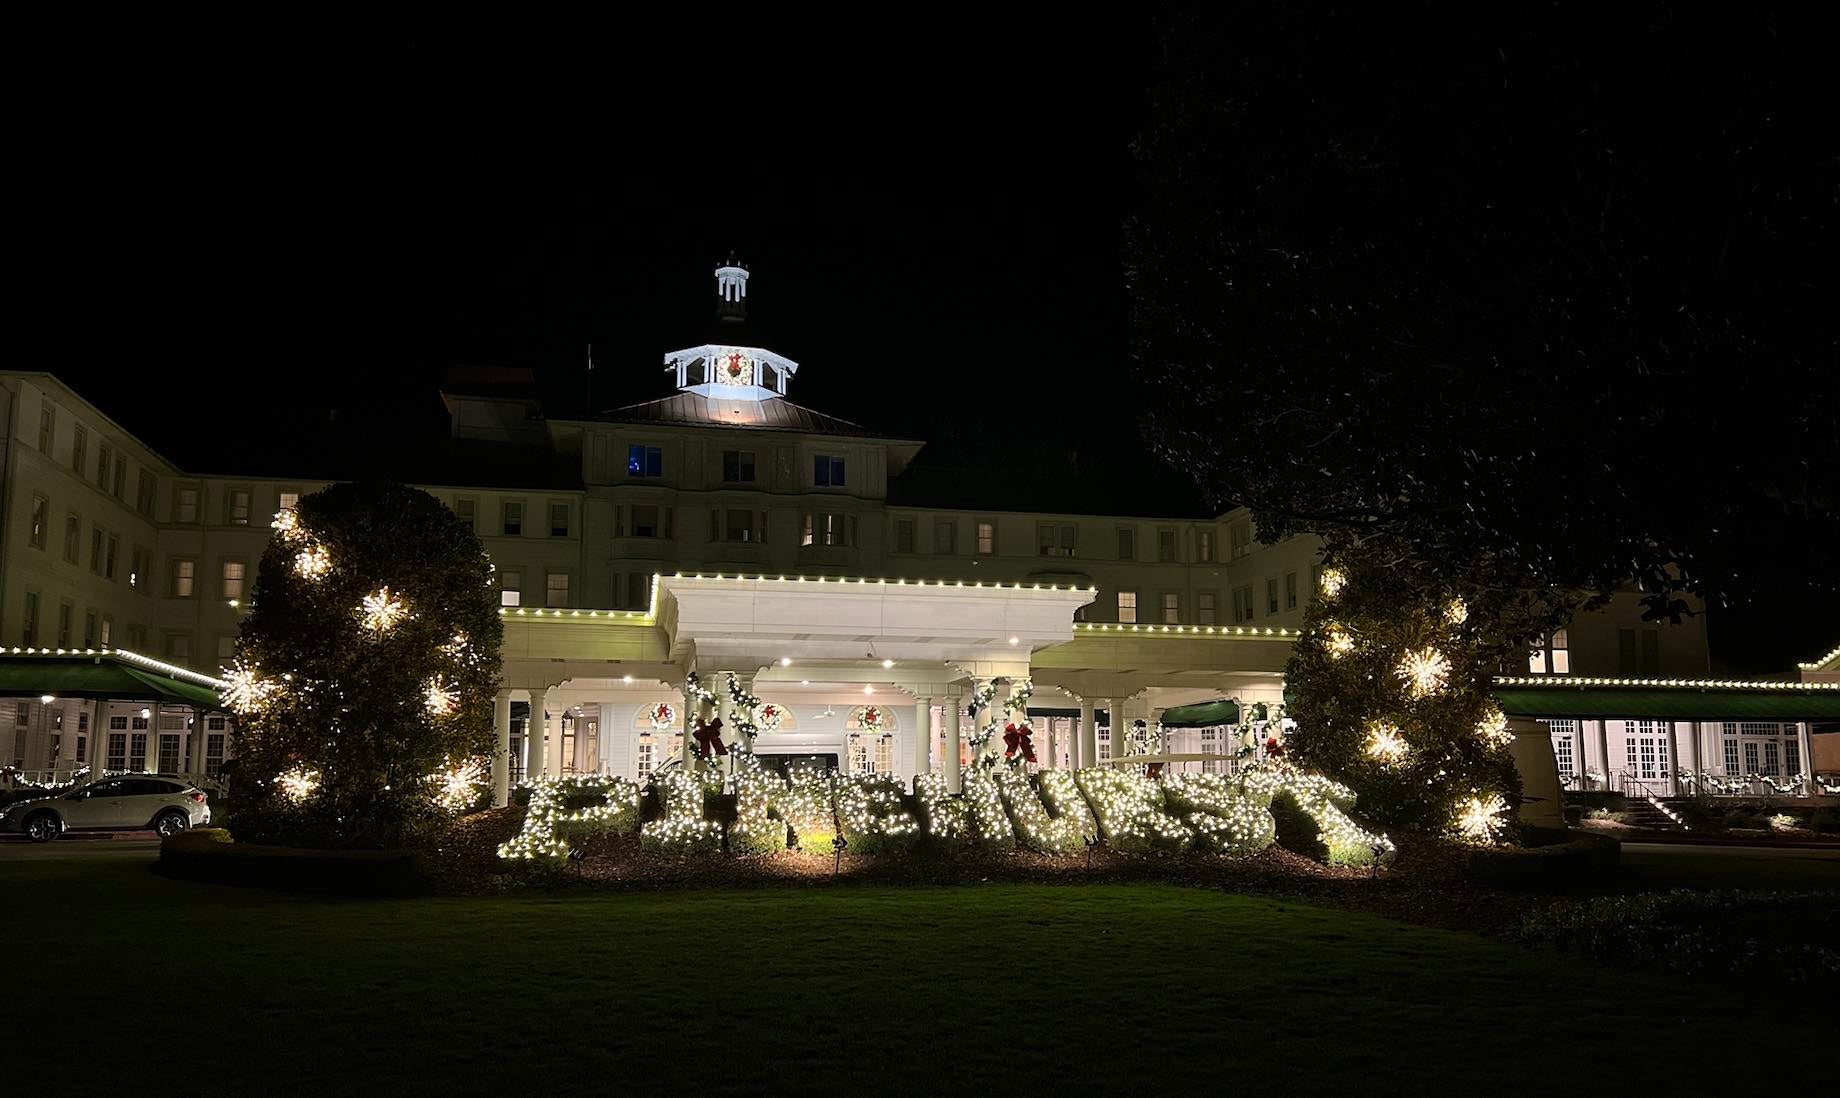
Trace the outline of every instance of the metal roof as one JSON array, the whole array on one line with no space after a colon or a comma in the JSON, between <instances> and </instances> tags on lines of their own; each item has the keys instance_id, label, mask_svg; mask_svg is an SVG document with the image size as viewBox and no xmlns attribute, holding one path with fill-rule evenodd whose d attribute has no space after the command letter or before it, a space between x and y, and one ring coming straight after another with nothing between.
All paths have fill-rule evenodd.
<instances>
[{"instance_id":1,"label":"metal roof","mask_svg":"<svg viewBox=\"0 0 1840 1098\"><path fill-rule=\"evenodd\" d=\"M35 697L47 695L63 698L91 698L109 700L138 700L177 703L204 709L221 710L223 706L215 689L139 666L111 653L82 655L0 655L0 697Z\"/></svg>"},{"instance_id":2,"label":"metal roof","mask_svg":"<svg viewBox=\"0 0 1840 1098\"><path fill-rule=\"evenodd\" d=\"M1761 720L1791 722L1840 719L1840 691L1791 690L1765 687L1568 686L1556 683L1551 686L1498 686L1493 693L1503 711L1512 716L1539 718L1593 719Z\"/></svg>"},{"instance_id":3,"label":"metal roof","mask_svg":"<svg viewBox=\"0 0 1840 1098\"><path fill-rule=\"evenodd\" d=\"M772 399L759 401L710 398L694 393L680 392L671 396L614 409L596 416L598 420L673 426L723 427L843 436L870 437L872 432L858 424L819 412L783 399Z\"/></svg>"}]
</instances>

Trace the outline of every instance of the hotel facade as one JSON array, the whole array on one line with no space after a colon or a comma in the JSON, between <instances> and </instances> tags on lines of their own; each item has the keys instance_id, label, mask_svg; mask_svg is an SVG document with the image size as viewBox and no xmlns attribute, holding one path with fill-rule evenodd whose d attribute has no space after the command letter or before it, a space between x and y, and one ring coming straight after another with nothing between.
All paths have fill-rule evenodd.
<instances>
[{"instance_id":1,"label":"hotel facade","mask_svg":"<svg viewBox=\"0 0 1840 1098\"><path fill-rule=\"evenodd\" d=\"M1031 681L1035 747L1044 766L1091 765L1113 754L1112 730L1158 726L1167 710L1214 701L1281 702L1287 653L1317 588L1318 545L1308 537L1264 545L1245 509L1200 519L1149 514L1087 514L969 508L921 488L910 467L924 445L794 404L788 397L801 365L751 340L746 319L748 271L733 263L717 269L716 326L707 341L663 356L673 392L581 419L548 419L520 370L456 370L442 389L454 445L470 454L469 471L421 483L475 529L495 564L505 629L496 794L529 775L604 772L640 779L685 751L686 676L695 670L733 720L728 679L767 714L755 749L764 756L810 757L855 771L956 774L968 754L967 699L993 682ZM326 480L203 474L177 468L49 373L1 372L0 661L7 662L0 765L45 780L88 766L213 776L231 750L226 716L170 692L163 700L44 688L32 668L58 661L113 662L196 687L227 663L272 517ZM1546 720L1563 780L1670 796L1712 777L1814 794L1812 722L1840 719L1840 650L1775 683L1711 683L1703 617L1675 627L1644 622L1632 594L1548 637L1499 689L1509 715ZM1169 751L1230 754L1224 724L1167 728Z\"/></svg>"}]
</instances>

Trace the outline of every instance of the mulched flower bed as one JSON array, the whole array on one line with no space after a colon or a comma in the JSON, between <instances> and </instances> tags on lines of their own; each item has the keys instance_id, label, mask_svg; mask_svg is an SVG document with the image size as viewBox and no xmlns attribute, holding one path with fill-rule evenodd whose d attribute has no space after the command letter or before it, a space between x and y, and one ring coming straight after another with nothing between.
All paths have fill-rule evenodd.
<instances>
[{"instance_id":1,"label":"mulched flower bed","mask_svg":"<svg viewBox=\"0 0 1840 1098\"><path fill-rule=\"evenodd\" d=\"M440 890L457 894L485 894L528 890L738 888L831 883L834 870L838 884L972 885L990 882L1073 883L1159 881L1342 907L1425 925L1468 930L1504 930L1518 925L1525 913L1551 901L1549 896L1476 886L1464 872L1474 851L1457 844L1406 834L1398 837L1399 855L1394 866L1378 871L1330 867L1276 846L1248 859L1229 859L1203 855L1144 857L1119 855L1104 847L1074 857L1054 858L1024 851L978 856L961 852L949 857L919 852L903 859L845 854L840 858L789 851L749 856L708 855L675 857L642 852L635 836L610 836L589 843L567 869L553 872L506 865L496 857L496 848L520 829L524 809L513 807L478 813L456 822L429 854L430 869Z\"/></svg>"}]
</instances>

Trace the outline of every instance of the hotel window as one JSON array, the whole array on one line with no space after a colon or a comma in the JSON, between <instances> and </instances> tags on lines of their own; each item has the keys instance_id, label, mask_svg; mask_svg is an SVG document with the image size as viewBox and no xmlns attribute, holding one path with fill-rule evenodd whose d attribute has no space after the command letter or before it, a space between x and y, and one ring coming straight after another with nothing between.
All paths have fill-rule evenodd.
<instances>
[{"instance_id":1,"label":"hotel window","mask_svg":"<svg viewBox=\"0 0 1840 1098\"><path fill-rule=\"evenodd\" d=\"M500 570L501 606L514 607L521 605L521 573L517 570Z\"/></svg>"},{"instance_id":2,"label":"hotel window","mask_svg":"<svg viewBox=\"0 0 1840 1098\"><path fill-rule=\"evenodd\" d=\"M80 553L81 520L76 512L67 512L64 531L63 555L66 562L74 564L79 563Z\"/></svg>"},{"instance_id":3,"label":"hotel window","mask_svg":"<svg viewBox=\"0 0 1840 1098\"><path fill-rule=\"evenodd\" d=\"M935 520L935 528L933 540L933 554L938 555L956 554L956 522L952 520Z\"/></svg>"},{"instance_id":4,"label":"hotel window","mask_svg":"<svg viewBox=\"0 0 1840 1098\"><path fill-rule=\"evenodd\" d=\"M884 735L876 738L874 752L874 769L876 773L885 774L893 774L893 736Z\"/></svg>"},{"instance_id":5,"label":"hotel window","mask_svg":"<svg viewBox=\"0 0 1840 1098\"><path fill-rule=\"evenodd\" d=\"M629 446L627 471L629 477L656 478L662 477L662 448L634 444Z\"/></svg>"},{"instance_id":6,"label":"hotel window","mask_svg":"<svg viewBox=\"0 0 1840 1098\"><path fill-rule=\"evenodd\" d=\"M653 577L650 573L634 572L627 575L627 609L648 610L651 604Z\"/></svg>"},{"instance_id":7,"label":"hotel window","mask_svg":"<svg viewBox=\"0 0 1840 1098\"><path fill-rule=\"evenodd\" d=\"M755 453L750 451L729 450L722 453L723 481L727 483L755 483Z\"/></svg>"},{"instance_id":8,"label":"hotel window","mask_svg":"<svg viewBox=\"0 0 1840 1098\"><path fill-rule=\"evenodd\" d=\"M120 772L126 770L127 758L127 732L109 732L107 739L107 749L104 765L105 772ZM111 718L111 727L115 726L115 721L123 721L122 725L125 729L125 721L121 718Z\"/></svg>"},{"instance_id":9,"label":"hotel window","mask_svg":"<svg viewBox=\"0 0 1840 1098\"><path fill-rule=\"evenodd\" d=\"M852 533L855 521L853 516L837 513L807 513L804 517L804 525L801 544L810 546L846 547L853 543Z\"/></svg>"},{"instance_id":10,"label":"hotel window","mask_svg":"<svg viewBox=\"0 0 1840 1098\"><path fill-rule=\"evenodd\" d=\"M1180 597L1178 592L1165 592L1162 596L1162 623L1167 624L1180 624Z\"/></svg>"},{"instance_id":11,"label":"hotel window","mask_svg":"<svg viewBox=\"0 0 1840 1098\"><path fill-rule=\"evenodd\" d=\"M223 561L222 566L223 597L227 599L239 599L243 597L245 587L246 565L240 561Z\"/></svg>"},{"instance_id":12,"label":"hotel window","mask_svg":"<svg viewBox=\"0 0 1840 1098\"><path fill-rule=\"evenodd\" d=\"M24 595L24 606L21 631L21 644L28 647L36 646L37 640L36 635L39 601L37 592L26 591Z\"/></svg>"},{"instance_id":13,"label":"hotel window","mask_svg":"<svg viewBox=\"0 0 1840 1098\"><path fill-rule=\"evenodd\" d=\"M87 428L79 422L73 426L74 433L71 460L71 469L81 475L85 473L87 468Z\"/></svg>"},{"instance_id":14,"label":"hotel window","mask_svg":"<svg viewBox=\"0 0 1840 1098\"><path fill-rule=\"evenodd\" d=\"M1254 616L1253 588L1248 584L1234 589L1232 606L1233 622L1237 624L1253 620Z\"/></svg>"},{"instance_id":15,"label":"hotel window","mask_svg":"<svg viewBox=\"0 0 1840 1098\"><path fill-rule=\"evenodd\" d=\"M1791 777L1796 777L1802 774L1799 741L1793 737L1783 740L1783 746L1786 763L1785 774ZM1793 734L1794 726L1785 726Z\"/></svg>"},{"instance_id":16,"label":"hotel window","mask_svg":"<svg viewBox=\"0 0 1840 1098\"><path fill-rule=\"evenodd\" d=\"M568 503L551 503L549 510L549 533L551 537L567 538L570 533L570 509Z\"/></svg>"},{"instance_id":17,"label":"hotel window","mask_svg":"<svg viewBox=\"0 0 1840 1098\"><path fill-rule=\"evenodd\" d=\"M90 570L95 574L101 575L104 553L106 535L99 527L91 526L92 534L90 552Z\"/></svg>"},{"instance_id":18,"label":"hotel window","mask_svg":"<svg viewBox=\"0 0 1840 1098\"><path fill-rule=\"evenodd\" d=\"M1039 523L1038 528L1038 541L1040 556L1073 558L1076 554L1077 536L1077 527L1070 524Z\"/></svg>"},{"instance_id":19,"label":"hotel window","mask_svg":"<svg viewBox=\"0 0 1840 1098\"><path fill-rule=\"evenodd\" d=\"M98 449L98 460L96 476L96 485L99 490L107 491L110 472L113 462L113 451L109 444L101 443Z\"/></svg>"},{"instance_id":20,"label":"hotel window","mask_svg":"<svg viewBox=\"0 0 1840 1098\"><path fill-rule=\"evenodd\" d=\"M159 740L158 773L177 773L180 768L180 736L176 734L161 734Z\"/></svg>"},{"instance_id":21,"label":"hotel window","mask_svg":"<svg viewBox=\"0 0 1840 1098\"><path fill-rule=\"evenodd\" d=\"M826 455L814 455L814 487L846 487L846 466L844 458Z\"/></svg>"},{"instance_id":22,"label":"hotel window","mask_svg":"<svg viewBox=\"0 0 1840 1098\"><path fill-rule=\"evenodd\" d=\"M103 577L112 581L115 577L119 546L119 538L115 535L111 534L107 536L104 560Z\"/></svg>"},{"instance_id":23,"label":"hotel window","mask_svg":"<svg viewBox=\"0 0 1840 1098\"><path fill-rule=\"evenodd\" d=\"M128 581L131 588L144 591L150 560L150 553L145 548L135 547L131 552L131 566Z\"/></svg>"},{"instance_id":24,"label":"hotel window","mask_svg":"<svg viewBox=\"0 0 1840 1098\"><path fill-rule=\"evenodd\" d=\"M227 500L226 522L231 525L248 525L251 505L251 492L247 489L233 489L228 493Z\"/></svg>"},{"instance_id":25,"label":"hotel window","mask_svg":"<svg viewBox=\"0 0 1840 1098\"><path fill-rule=\"evenodd\" d=\"M1562 777L1571 777L1575 775L1574 748L1574 742L1572 736L1568 734L1561 736L1556 736L1553 740L1553 747L1558 771ZM1548 722L1553 725L1559 722Z\"/></svg>"},{"instance_id":26,"label":"hotel window","mask_svg":"<svg viewBox=\"0 0 1840 1098\"><path fill-rule=\"evenodd\" d=\"M218 635L216 648L217 658L221 661L228 661L233 659L236 636L232 634Z\"/></svg>"},{"instance_id":27,"label":"hotel window","mask_svg":"<svg viewBox=\"0 0 1840 1098\"><path fill-rule=\"evenodd\" d=\"M1531 674L1568 674L1570 670L1567 630L1561 629L1553 633L1530 651L1528 669Z\"/></svg>"},{"instance_id":28,"label":"hotel window","mask_svg":"<svg viewBox=\"0 0 1840 1098\"><path fill-rule=\"evenodd\" d=\"M756 529L754 512L746 509L726 509L724 516L725 530L725 540L732 543L753 543L760 540L760 531ZM761 524L764 528L764 513Z\"/></svg>"},{"instance_id":29,"label":"hotel window","mask_svg":"<svg viewBox=\"0 0 1840 1098\"><path fill-rule=\"evenodd\" d=\"M993 555L995 551L995 528L994 523L986 522L978 522L976 526L976 551L978 555Z\"/></svg>"},{"instance_id":30,"label":"hotel window","mask_svg":"<svg viewBox=\"0 0 1840 1098\"><path fill-rule=\"evenodd\" d=\"M91 648L96 645L97 615L93 612L86 612L84 624L84 648Z\"/></svg>"},{"instance_id":31,"label":"hotel window","mask_svg":"<svg viewBox=\"0 0 1840 1098\"><path fill-rule=\"evenodd\" d=\"M670 537L670 524L671 508L661 508L656 505L634 505L630 508L631 522L631 537L650 538Z\"/></svg>"},{"instance_id":32,"label":"hotel window","mask_svg":"<svg viewBox=\"0 0 1840 1098\"><path fill-rule=\"evenodd\" d=\"M1279 581L1277 577L1269 577L1266 582L1267 616L1279 614Z\"/></svg>"},{"instance_id":33,"label":"hotel window","mask_svg":"<svg viewBox=\"0 0 1840 1098\"><path fill-rule=\"evenodd\" d=\"M292 511L297 507L300 494L296 491L285 491L278 492L278 511Z\"/></svg>"},{"instance_id":34,"label":"hotel window","mask_svg":"<svg viewBox=\"0 0 1840 1098\"><path fill-rule=\"evenodd\" d=\"M911 519L897 519L895 523L895 552L902 553L913 553L915 549L915 521Z\"/></svg>"},{"instance_id":35,"label":"hotel window","mask_svg":"<svg viewBox=\"0 0 1840 1098\"><path fill-rule=\"evenodd\" d=\"M180 487L175 490L175 521L183 523L195 523L198 517L199 505L199 490L195 487Z\"/></svg>"},{"instance_id":36,"label":"hotel window","mask_svg":"<svg viewBox=\"0 0 1840 1098\"><path fill-rule=\"evenodd\" d=\"M1250 552L1252 540L1251 522L1243 519L1234 523L1229 527L1230 549L1230 559L1238 559Z\"/></svg>"},{"instance_id":37,"label":"hotel window","mask_svg":"<svg viewBox=\"0 0 1840 1098\"><path fill-rule=\"evenodd\" d=\"M154 517L156 484L154 476L149 470L142 468L136 472L137 497L136 508L142 514L150 518Z\"/></svg>"},{"instance_id":38,"label":"hotel window","mask_svg":"<svg viewBox=\"0 0 1840 1098\"><path fill-rule=\"evenodd\" d=\"M1128 527L1118 527L1117 532L1117 559L1127 561L1132 561L1136 560L1135 541L1135 529Z\"/></svg>"},{"instance_id":39,"label":"hotel window","mask_svg":"<svg viewBox=\"0 0 1840 1098\"><path fill-rule=\"evenodd\" d=\"M113 626L113 619L106 615L101 618L99 641L100 645L105 648L110 646L112 642Z\"/></svg>"},{"instance_id":40,"label":"hotel window","mask_svg":"<svg viewBox=\"0 0 1840 1098\"><path fill-rule=\"evenodd\" d=\"M1619 653L1619 674L1626 676L1652 676L1660 674L1659 645L1659 629L1652 627L1618 629Z\"/></svg>"},{"instance_id":41,"label":"hotel window","mask_svg":"<svg viewBox=\"0 0 1840 1098\"><path fill-rule=\"evenodd\" d=\"M55 411L49 404L41 406L38 447L42 453L48 456L51 451L54 437L55 425Z\"/></svg>"},{"instance_id":42,"label":"hotel window","mask_svg":"<svg viewBox=\"0 0 1840 1098\"><path fill-rule=\"evenodd\" d=\"M566 607L570 605L569 598L570 576L565 572L551 572L546 575L546 585L545 606L550 607Z\"/></svg>"},{"instance_id":43,"label":"hotel window","mask_svg":"<svg viewBox=\"0 0 1840 1098\"><path fill-rule=\"evenodd\" d=\"M1172 529L1158 529L1158 558L1160 562L1175 562L1177 558L1177 532Z\"/></svg>"},{"instance_id":44,"label":"hotel window","mask_svg":"<svg viewBox=\"0 0 1840 1098\"><path fill-rule=\"evenodd\" d=\"M70 636L73 608L68 602L60 603L57 623L56 642L57 647L61 648L70 647Z\"/></svg>"},{"instance_id":45,"label":"hotel window","mask_svg":"<svg viewBox=\"0 0 1840 1098\"><path fill-rule=\"evenodd\" d=\"M112 482L112 494L118 499L122 499L125 486L126 460L125 455L118 455L115 460Z\"/></svg>"},{"instance_id":46,"label":"hotel window","mask_svg":"<svg viewBox=\"0 0 1840 1098\"><path fill-rule=\"evenodd\" d=\"M1117 596L1117 622L1129 624L1137 622L1137 593L1130 591L1118 591Z\"/></svg>"},{"instance_id":47,"label":"hotel window","mask_svg":"<svg viewBox=\"0 0 1840 1098\"><path fill-rule=\"evenodd\" d=\"M127 770L135 772L142 772L146 770L147 734L143 731L136 731L129 735L130 746ZM146 728L145 719L136 717L135 728Z\"/></svg>"},{"instance_id":48,"label":"hotel window","mask_svg":"<svg viewBox=\"0 0 1840 1098\"><path fill-rule=\"evenodd\" d=\"M522 524L523 506L521 501L507 501L501 504L501 534L507 536L521 536Z\"/></svg>"},{"instance_id":49,"label":"hotel window","mask_svg":"<svg viewBox=\"0 0 1840 1098\"><path fill-rule=\"evenodd\" d=\"M1216 594L1212 591L1202 591L1197 593L1197 621L1203 625L1216 625Z\"/></svg>"},{"instance_id":50,"label":"hotel window","mask_svg":"<svg viewBox=\"0 0 1840 1098\"><path fill-rule=\"evenodd\" d=\"M642 786L654 770L656 755L655 737L651 732L642 732L637 739L636 774Z\"/></svg>"},{"instance_id":51,"label":"hotel window","mask_svg":"<svg viewBox=\"0 0 1840 1098\"><path fill-rule=\"evenodd\" d=\"M470 530L476 531L476 501L471 498L457 498L454 505L454 512L457 518Z\"/></svg>"},{"instance_id":52,"label":"hotel window","mask_svg":"<svg viewBox=\"0 0 1840 1098\"><path fill-rule=\"evenodd\" d=\"M1284 580L1285 588L1285 606L1287 610L1296 609L1298 604L1298 586L1297 573L1293 571L1285 574Z\"/></svg>"},{"instance_id":53,"label":"hotel window","mask_svg":"<svg viewBox=\"0 0 1840 1098\"><path fill-rule=\"evenodd\" d=\"M49 501L43 494L33 493L30 512L29 543L30 547L42 550L46 547Z\"/></svg>"},{"instance_id":54,"label":"hotel window","mask_svg":"<svg viewBox=\"0 0 1840 1098\"><path fill-rule=\"evenodd\" d=\"M206 735L205 762L206 775L217 776L222 771L225 755L226 735L221 732Z\"/></svg>"},{"instance_id":55,"label":"hotel window","mask_svg":"<svg viewBox=\"0 0 1840 1098\"><path fill-rule=\"evenodd\" d=\"M1199 530L1196 537L1197 561L1204 563L1210 563L1214 560L1213 541L1213 533L1209 530Z\"/></svg>"},{"instance_id":56,"label":"hotel window","mask_svg":"<svg viewBox=\"0 0 1840 1098\"><path fill-rule=\"evenodd\" d=\"M187 633L170 633L167 638L167 656L174 661L181 661L188 660L191 655L191 636Z\"/></svg>"}]
</instances>

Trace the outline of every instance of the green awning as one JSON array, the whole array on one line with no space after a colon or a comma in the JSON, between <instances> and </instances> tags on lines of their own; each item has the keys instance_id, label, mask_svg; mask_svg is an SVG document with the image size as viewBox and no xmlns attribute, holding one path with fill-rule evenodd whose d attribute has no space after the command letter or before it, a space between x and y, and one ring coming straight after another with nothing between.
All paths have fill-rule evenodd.
<instances>
[{"instance_id":1,"label":"green awning","mask_svg":"<svg viewBox=\"0 0 1840 1098\"><path fill-rule=\"evenodd\" d=\"M1784 722L1840 719L1840 691L1757 688L1655 687L1499 687L1494 693L1504 713L1517 717L1580 719L1758 720Z\"/></svg>"},{"instance_id":2,"label":"green awning","mask_svg":"<svg viewBox=\"0 0 1840 1098\"><path fill-rule=\"evenodd\" d=\"M200 709L222 709L216 689L134 666L113 656L62 656L4 655L0 657L0 696L82 698L131 701L136 700L188 705Z\"/></svg>"},{"instance_id":3,"label":"green awning","mask_svg":"<svg viewBox=\"0 0 1840 1098\"><path fill-rule=\"evenodd\" d=\"M1192 728L1238 725L1241 714L1237 703L1229 699L1218 700L1175 707L1165 710L1160 718L1163 727Z\"/></svg>"}]
</instances>

